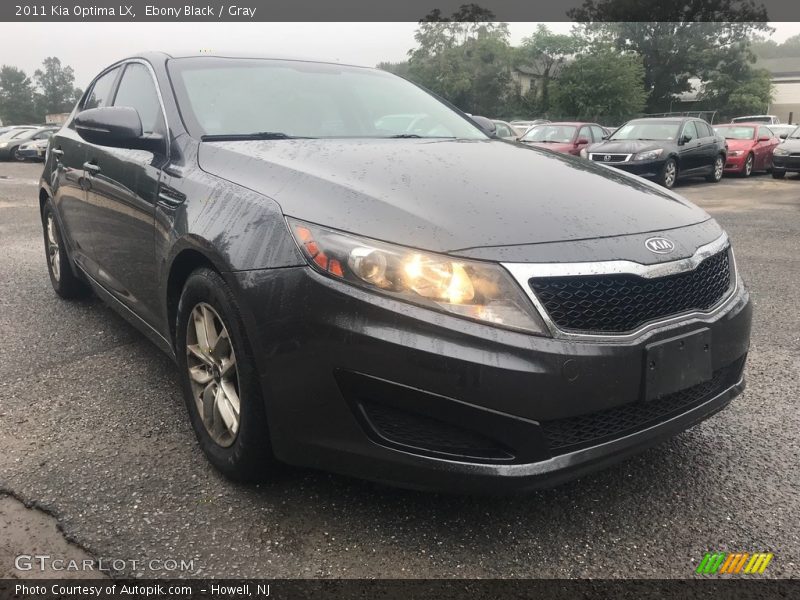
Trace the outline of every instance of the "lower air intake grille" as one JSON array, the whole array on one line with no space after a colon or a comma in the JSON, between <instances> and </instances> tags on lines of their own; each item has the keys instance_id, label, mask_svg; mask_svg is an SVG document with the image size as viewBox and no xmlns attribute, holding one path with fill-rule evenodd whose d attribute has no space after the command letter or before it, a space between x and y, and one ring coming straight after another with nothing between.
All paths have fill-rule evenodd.
<instances>
[{"instance_id":1,"label":"lower air intake grille","mask_svg":"<svg viewBox=\"0 0 800 600\"><path fill-rule=\"evenodd\" d=\"M730 365L714 372L711 380L649 402L636 402L605 411L564 419L540 422L540 424L552 454L559 454L626 435L653 425L689 410L694 406L707 401L738 382L741 376L746 357L742 357Z\"/></svg>"}]
</instances>

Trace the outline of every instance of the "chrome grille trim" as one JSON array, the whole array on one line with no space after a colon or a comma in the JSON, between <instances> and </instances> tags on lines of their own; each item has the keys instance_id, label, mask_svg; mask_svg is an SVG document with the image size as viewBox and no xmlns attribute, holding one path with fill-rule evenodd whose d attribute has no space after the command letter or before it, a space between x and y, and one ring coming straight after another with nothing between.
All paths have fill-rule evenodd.
<instances>
[{"instance_id":1,"label":"chrome grille trim","mask_svg":"<svg viewBox=\"0 0 800 600\"><path fill-rule=\"evenodd\" d=\"M719 238L698 248L696 252L690 257L669 262L647 265L632 261L622 260L574 263L501 263L521 287L536 308L554 338L564 339L596 341L623 342L638 338L654 330L694 319L707 321L723 311L734 298L739 287L739 281L735 258L727 234L723 233ZM706 311L693 311L670 316L648 323L633 331L624 333L610 333L574 332L561 330L551 318L528 282L532 278L625 274L638 276L644 278L657 278L693 270L705 259L721 251L727 247L730 253L731 273L731 283L728 291L717 305Z\"/></svg>"}]
</instances>

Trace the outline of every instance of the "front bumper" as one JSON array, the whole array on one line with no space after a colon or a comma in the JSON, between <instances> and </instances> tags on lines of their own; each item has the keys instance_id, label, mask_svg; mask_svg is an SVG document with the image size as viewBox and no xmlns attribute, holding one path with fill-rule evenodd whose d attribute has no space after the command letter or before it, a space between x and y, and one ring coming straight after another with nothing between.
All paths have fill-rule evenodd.
<instances>
[{"instance_id":1,"label":"front bumper","mask_svg":"<svg viewBox=\"0 0 800 600\"><path fill-rule=\"evenodd\" d=\"M667 159L656 159L658 160L642 161L608 162L608 163L596 161L596 162L622 170L635 175L649 179L654 179L659 176Z\"/></svg>"},{"instance_id":2,"label":"front bumper","mask_svg":"<svg viewBox=\"0 0 800 600\"><path fill-rule=\"evenodd\" d=\"M464 492L498 492L550 486L612 463L678 433L722 408L744 388L742 369L749 344L751 308L747 291L740 287L725 309L700 323L696 321L654 330L630 342L558 340L497 329L394 301L328 279L305 267L228 274L244 301L253 350L261 372L273 449L278 458L290 464L313 467L406 487ZM695 330L707 326L713 339L713 370L727 373L717 387L668 411L607 435L592 434L574 444L575 427L598 416L627 419L643 410L644 345Z\"/></svg>"},{"instance_id":3,"label":"front bumper","mask_svg":"<svg viewBox=\"0 0 800 600\"><path fill-rule=\"evenodd\" d=\"M800 172L800 155L793 156L791 155L777 155L773 154L773 170L789 172Z\"/></svg>"},{"instance_id":4,"label":"front bumper","mask_svg":"<svg viewBox=\"0 0 800 600\"><path fill-rule=\"evenodd\" d=\"M726 162L724 168L724 173L739 173L743 172L745 163L748 155L746 152L742 154L737 156L732 156L730 153L726 158Z\"/></svg>"}]
</instances>

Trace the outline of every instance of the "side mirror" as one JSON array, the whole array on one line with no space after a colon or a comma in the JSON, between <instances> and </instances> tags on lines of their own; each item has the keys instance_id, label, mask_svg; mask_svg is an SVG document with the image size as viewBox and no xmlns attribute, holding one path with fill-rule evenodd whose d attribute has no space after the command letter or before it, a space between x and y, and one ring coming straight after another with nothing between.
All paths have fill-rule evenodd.
<instances>
[{"instance_id":1,"label":"side mirror","mask_svg":"<svg viewBox=\"0 0 800 600\"><path fill-rule=\"evenodd\" d=\"M760 136L758 139L759 143L760 142L770 141L770 136L764 135Z\"/></svg>"},{"instance_id":2,"label":"side mirror","mask_svg":"<svg viewBox=\"0 0 800 600\"><path fill-rule=\"evenodd\" d=\"M683 135L680 140L680 144L683 145L693 140L692 136L687 135Z\"/></svg>"},{"instance_id":3,"label":"side mirror","mask_svg":"<svg viewBox=\"0 0 800 600\"><path fill-rule=\"evenodd\" d=\"M576 139L575 145L584 145L589 144L589 142L588 138L583 137Z\"/></svg>"},{"instance_id":4,"label":"side mirror","mask_svg":"<svg viewBox=\"0 0 800 600\"><path fill-rule=\"evenodd\" d=\"M608 140L610 136L610 134L607 134L602 136L602 140Z\"/></svg>"},{"instance_id":5,"label":"side mirror","mask_svg":"<svg viewBox=\"0 0 800 600\"><path fill-rule=\"evenodd\" d=\"M496 137L496 126L494 122L489 119L485 117L481 116L472 115L471 118L476 125L485 133L491 137Z\"/></svg>"},{"instance_id":6,"label":"side mirror","mask_svg":"<svg viewBox=\"0 0 800 600\"><path fill-rule=\"evenodd\" d=\"M81 111L74 120L76 132L85 140L90 143L110 147L156 151L161 148L163 140L160 135L152 135L144 136L140 117L136 109L129 107L103 107Z\"/></svg>"},{"instance_id":7,"label":"side mirror","mask_svg":"<svg viewBox=\"0 0 800 600\"><path fill-rule=\"evenodd\" d=\"M788 133L781 133L779 137L781 138L779 139L787 139L788 135Z\"/></svg>"}]
</instances>

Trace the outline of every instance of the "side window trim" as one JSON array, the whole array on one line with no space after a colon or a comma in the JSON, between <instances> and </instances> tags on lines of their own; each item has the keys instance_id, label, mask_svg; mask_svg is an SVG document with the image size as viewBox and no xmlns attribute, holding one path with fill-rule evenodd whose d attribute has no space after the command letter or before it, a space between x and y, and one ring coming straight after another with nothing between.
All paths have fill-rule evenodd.
<instances>
[{"instance_id":1,"label":"side window trim","mask_svg":"<svg viewBox=\"0 0 800 600\"><path fill-rule=\"evenodd\" d=\"M122 71L121 65L117 63L106 69L96 76L91 83L80 102L80 111L84 110L85 103L91 96L97 83L103 76L116 69L117 71L111 89L109 96L109 102L111 106L115 97L118 86L121 79Z\"/></svg>"}]
</instances>

